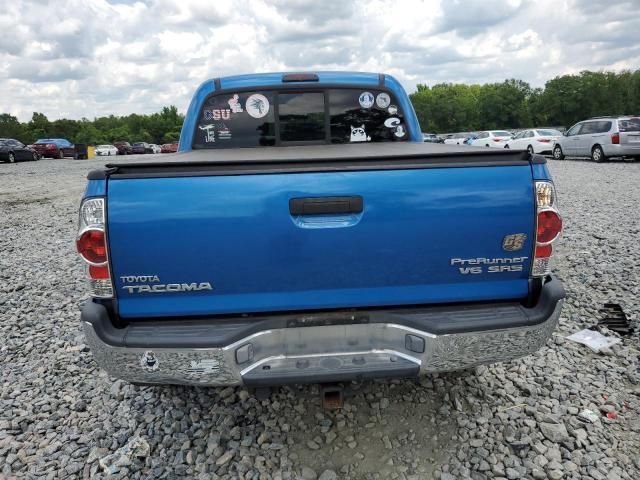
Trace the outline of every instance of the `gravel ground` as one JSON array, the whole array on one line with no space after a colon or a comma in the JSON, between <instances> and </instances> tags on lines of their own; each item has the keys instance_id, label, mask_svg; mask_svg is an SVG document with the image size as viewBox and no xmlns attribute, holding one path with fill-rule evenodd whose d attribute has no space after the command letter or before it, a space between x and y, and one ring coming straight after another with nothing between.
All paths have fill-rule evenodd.
<instances>
[{"instance_id":1,"label":"gravel ground","mask_svg":"<svg viewBox=\"0 0 640 480\"><path fill-rule=\"evenodd\" d=\"M110 378L93 362L79 329L79 306L86 297L82 266L73 249L78 203L87 169L102 165L102 161L44 160L34 163L0 164L0 478L133 478L352 479L495 478L640 479L640 395L639 336L628 337L606 354L595 354L563 337L598 321L600 305L608 301L620 303L638 329L640 305L640 163L619 162L555 161L549 163L558 187L566 228L554 266L563 279L569 295L558 332L537 354L511 363L480 367L470 372L425 377L417 381L382 381L352 385L343 411L326 413L321 410L316 387L284 388L261 401L242 388L137 387Z\"/></svg>"}]
</instances>

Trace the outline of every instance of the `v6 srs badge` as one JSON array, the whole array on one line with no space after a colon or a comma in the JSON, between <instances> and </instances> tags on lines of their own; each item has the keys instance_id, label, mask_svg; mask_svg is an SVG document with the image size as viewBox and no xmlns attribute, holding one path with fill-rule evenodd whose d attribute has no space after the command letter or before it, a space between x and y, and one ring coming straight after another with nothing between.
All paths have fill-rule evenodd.
<instances>
[{"instance_id":1,"label":"v6 srs badge","mask_svg":"<svg viewBox=\"0 0 640 480\"><path fill-rule=\"evenodd\" d=\"M450 259L450 265L458 268L460 274L465 275L474 274L495 273L519 272L523 271L523 264L529 257L497 258L489 258L480 257L467 259L459 258L454 258Z\"/></svg>"},{"instance_id":2,"label":"v6 srs badge","mask_svg":"<svg viewBox=\"0 0 640 480\"><path fill-rule=\"evenodd\" d=\"M128 275L119 277L123 284L122 288L130 294L153 293L193 292L208 290L213 290L211 283L207 282L170 283L162 283L158 275Z\"/></svg>"}]
</instances>

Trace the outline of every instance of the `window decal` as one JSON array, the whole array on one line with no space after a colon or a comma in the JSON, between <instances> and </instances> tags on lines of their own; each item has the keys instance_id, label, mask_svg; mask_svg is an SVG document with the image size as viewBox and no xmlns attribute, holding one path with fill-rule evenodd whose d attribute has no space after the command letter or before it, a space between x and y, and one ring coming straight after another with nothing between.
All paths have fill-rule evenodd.
<instances>
[{"instance_id":1,"label":"window decal","mask_svg":"<svg viewBox=\"0 0 640 480\"><path fill-rule=\"evenodd\" d=\"M351 126L351 133L350 142L364 142L369 141L372 139L366 135L365 126L364 124L359 127L355 127Z\"/></svg>"},{"instance_id":2,"label":"window decal","mask_svg":"<svg viewBox=\"0 0 640 480\"><path fill-rule=\"evenodd\" d=\"M248 97L245 107L249 115L254 118L261 118L267 115L270 107L268 99L264 95L260 94L254 94Z\"/></svg>"},{"instance_id":3,"label":"window decal","mask_svg":"<svg viewBox=\"0 0 640 480\"><path fill-rule=\"evenodd\" d=\"M368 92L363 92L359 97L359 103L362 108L368 109L372 107L374 103L374 97L372 93Z\"/></svg>"},{"instance_id":4,"label":"window decal","mask_svg":"<svg viewBox=\"0 0 640 480\"><path fill-rule=\"evenodd\" d=\"M232 113L242 113L243 109L241 104L239 100L239 96L238 94L234 94L232 98L228 100L228 103Z\"/></svg>"},{"instance_id":5,"label":"window decal","mask_svg":"<svg viewBox=\"0 0 640 480\"><path fill-rule=\"evenodd\" d=\"M206 125L201 125L200 124L199 129L205 132L205 136L204 141L206 143L215 143L215 125L213 124L208 124Z\"/></svg>"},{"instance_id":6,"label":"window decal","mask_svg":"<svg viewBox=\"0 0 640 480\"><path fill-rule=\"evenodd\" d=\"M231 116L231 110L227 109L205 109L203 113L204 120L229 120Z\"/></svg>"},{"instance_id":7,"label":"window decal","mask_svg":"<svg viewBox=\"0 0 640 480\"><path fill-rule=\"evenodd\" d=\"M385 109L389 106L391 101L390 96L386 92L382 92L377 95L376 100L376 104L379 108L384 109Z\"/></svg>"}]
</instances>

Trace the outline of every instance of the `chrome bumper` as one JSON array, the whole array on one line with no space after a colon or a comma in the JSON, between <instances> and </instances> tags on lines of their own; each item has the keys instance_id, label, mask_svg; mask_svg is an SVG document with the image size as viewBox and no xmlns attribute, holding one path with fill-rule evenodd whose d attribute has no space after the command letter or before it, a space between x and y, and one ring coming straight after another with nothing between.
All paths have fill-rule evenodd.
<instances>
[{"instance_id":1,"label":"chrome bumper","mask_svg":"<svg viewBox=\"0 0 640 480\"><path fill-rule=\"evenodd\" d=\"M382 377L404 377L435 372L455 371L483 364L507 361L533 353L546 343L558 323L563 301L558 300L550 316L540 323L528 326L439 335L393 323L370 323L271 329L258 332L222 347L210 348L134 348L110 345L101 339L90 322L82 321L87 342L97 363L111 375L135 383L226 386L224 385L246 385L253 386L292 383L311 383Z\"/></svg>"}]
</instances>

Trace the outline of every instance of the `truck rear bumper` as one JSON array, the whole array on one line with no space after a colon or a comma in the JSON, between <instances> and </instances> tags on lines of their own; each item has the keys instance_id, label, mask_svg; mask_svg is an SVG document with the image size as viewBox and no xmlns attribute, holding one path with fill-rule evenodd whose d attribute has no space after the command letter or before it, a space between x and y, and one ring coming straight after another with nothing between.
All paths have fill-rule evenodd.
<instances>
[{"instance_id":1,"label":"truck rear bumper","mask_svg":"<svg viewBox=\"0 0 640 480\"><path fill-rule=\"evenodd\" d=\"M255 386L342 381L366 378L409 377L427 373L460 370L478 365L512 360L534 352L544 345L558 323L565 292L557 278L544 284L537 304L529 309L517 303L459 305L269 315L228 319L138 321L120 329L114 328L106 308L94 302L88 302L83 309L81 319L87 341L97 363L111 375L135 383L198 385L240 385Z\"/></svg>"}]
</instances>

